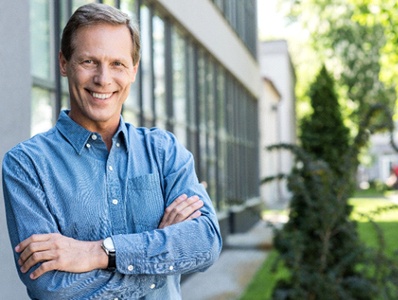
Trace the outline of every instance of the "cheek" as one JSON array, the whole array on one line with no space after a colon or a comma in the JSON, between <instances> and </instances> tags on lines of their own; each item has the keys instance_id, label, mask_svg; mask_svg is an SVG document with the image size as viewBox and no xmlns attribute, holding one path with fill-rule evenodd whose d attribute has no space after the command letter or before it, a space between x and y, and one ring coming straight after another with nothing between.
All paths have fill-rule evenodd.
<instances>
[{"instance_id":1,"label":"cheek","mask_svg":"<svg viewBox=\"0 0 398 300\"><path fill-rule=\"evenodd\" d=\"M130 90L130 86L133 81L134 83L135 78L134 76L134 80L131 75L129 76L128 76L125 74L122 75L117 77L117 82L119 86L126 90Z\"/></svg>"}]
</instances>

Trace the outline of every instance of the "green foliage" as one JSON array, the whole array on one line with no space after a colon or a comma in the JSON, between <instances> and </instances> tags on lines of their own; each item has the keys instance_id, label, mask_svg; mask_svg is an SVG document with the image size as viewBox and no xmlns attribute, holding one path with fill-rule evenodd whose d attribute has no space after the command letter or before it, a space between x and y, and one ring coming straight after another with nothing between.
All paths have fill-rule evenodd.
<instances>
[{"instance_id":1,"label":"green foliage","mask_svg":"<svg viewBox=\"0 0 398 300\"><path fill-rule=\"evenodd\" d=\"M274 292L274 299L372 299L372 283L361 274L357 272L355 266L362 262L365 250L358 237L356 230L355 223L348 219L352 209L347 202L351 192L350 174L345 163L349 158L344 159L350 147L348 130L344 125L341 114L337 96L334 90L334 81L323 66L311 88L310 95L313 113L302 121L301 134L301 141L303 150L297 158L300 162L300 167L295 168L289 178L288 183L293 195L291 200L289 221L281 231L277 232L275 239L275 246L293 276L287 281L280 281ZM365 286L370 286L370 292L362 292Z\"/></svg>"},{"instance_id":2,"label":"green foliage","mask_svg":"<svg viewBox=\"0 0 398 300\"><path fill-rule=\"evenodd\" d=\"M385 199L382 194L373 192L371 198L363 197L363 192L356 193L355 198L349 200L349 204L353 206L353 212L351 216L357 223L358 231L360 239L364 242L367 248L365 264L359 265L358 268L363 272L368 272L368 278L375 278L376 270L379 275L383 274L387 275L380 283L378 287L379 295L374 298L376 300L396 299L398 284L391 284L396 281L398 277L396 273L398 260L395 258L398 247L398 241L395 236L398 231L398 216L397 205L392 205L390 200ZM275 250L272 250L257 273L241 298L241 300L269 300L277 282L283 279L288 281L289 275L289 271L284 266ZM380 243L380 236L379 232L383 232L384 242ZM370 216L372 222L368 221ZM389 260L388 264L384 263ZM377 230L375 224L377 224Z\"/></svg>"},{"instance_id":3,"label":"green foliage","mask_svg":"<svg viewBox=\"0 0 398 300\"><path fill-rule=\"evenodd\" d=\"M358 0L302 0L298 1L282 0L289 8L289 17L297 21L309 33L312 46L322 61L326 62L329 70L333 70L334 77L338 79L338 91L344 101L343 106L351 113L347 117L355 134L358 129L359 123L367 113L370 107L377 104L393 109L396 101L397 71L395 67L398 59L395 49L398 41L398 34L396 30L398 23L397 11L398 6L395 0L370 0L366 1ZM372 122L383 122L386 115L382 114L373 118ZM303 77L299 73L299 78Z\"/></svg>"},{"instance_id":4,"label":"green foliage","mask_svg":"<svg viewBox=\"0 0 398 300\"><path fill-rule=\"evenodd\" d=\"M337 95L334 89L334 80L329 74L324 65L320 71L310 89L310 97L313 110L312 114L303 119L301 123L301 134L300 138L303 149L309 153L313 154L315 158L324 160L334 172L343 175L345 171L341 159L348 150L350 142L349 130L344 124Z\"/></svg>"},{"instance_id":5,"label":"green foliage","mask_svg":"<svg viewBox=\"0 0 398 300\"><path fill-rule=\"evenodd\" d=\"M298 163L291 174L287 176L289 188L293 194L290 206L289 222L280 230L275 232L274 245L285 265L289 269L291 276L288 280L279 280L273 294L273 299L320 299L324 300L345 299L372 299L377 290L370 280L357 271L356 266L364 261L365 249L358 237L356 230L356 223L348 219L352 209L347 202L349 195L349 188L344 177L336 175L325 161L316 160L302 149L291 145L276 145L270 149L290 149L296 156Z\"/></svg>"}]
</instances>

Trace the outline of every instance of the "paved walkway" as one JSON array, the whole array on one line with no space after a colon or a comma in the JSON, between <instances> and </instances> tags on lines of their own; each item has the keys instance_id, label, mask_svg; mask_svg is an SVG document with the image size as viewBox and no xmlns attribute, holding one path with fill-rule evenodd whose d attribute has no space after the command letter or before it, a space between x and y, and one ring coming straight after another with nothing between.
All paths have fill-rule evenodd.
<instances>
[{"instance_id":1,"label":"paved walkway","mask_svg":"<svg viewBox=\"0 0 398 300\"><path fill-rule=\"evenodd\" d=\"M224 249L218 261L204 273L199 273L192 275L183 281L182 286L182 296L184 300L236 300L240 297L249 283L266 258L272 242L272 230L265 221L259 221L248 233L230 235L224 242Z\"/></svg>"}]
</instances>

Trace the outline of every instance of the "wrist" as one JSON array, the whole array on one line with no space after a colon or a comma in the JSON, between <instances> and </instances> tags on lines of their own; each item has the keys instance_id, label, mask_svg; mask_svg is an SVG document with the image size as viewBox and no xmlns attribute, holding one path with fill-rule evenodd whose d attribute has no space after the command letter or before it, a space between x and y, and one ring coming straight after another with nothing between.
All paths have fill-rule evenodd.
<instances>
[{"instance_id":1,"label":"wrist","mask_svg":"<svg viewBox=\"0 0 398 300\"><path fill-rule=\"evenodd\" d=\"M102 242L101 246L104 252L107 256L108 257L107 270L112 271L114 271L116 268L116 252L113 241L111 237L105 238Z\"/></svg>"},{"instance_id":2,"label":"wrist","mask_svg":"<svg viewBox=\"0 0 398 300\"><path fill-rule=\"evenodd\" d=\"M107 269L108 265L108 256L105 252L102 247L102 240L95 242L95 255L93 255L93 259L94 257L95 259L94 263L96 264L96 268L94 269Z\"/></svg>"}]
</instances>

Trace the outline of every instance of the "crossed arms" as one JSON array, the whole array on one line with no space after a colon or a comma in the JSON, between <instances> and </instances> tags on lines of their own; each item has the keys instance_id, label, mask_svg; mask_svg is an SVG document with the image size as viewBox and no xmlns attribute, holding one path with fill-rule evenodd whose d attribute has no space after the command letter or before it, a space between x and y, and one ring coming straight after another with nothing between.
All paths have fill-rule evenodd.
<instances>
[{"instance_id":1,"label":"crossed arms","mask_svg":"<svg viewBox=\"0 0 398 300\"><path fill-rule=\"evenodd\" d=\"M24 240L15 247L15 251L20 254L18 264L22 273L26 273L37 264L42 264L30 274L30 278L34 280L47 272L55 270L67 272L78 273L88 272L98 269L106 269L108 262L108 258L101 246L102 240L96 241L82 241L71 238L58 233L51 233L47 234L35 234ZM188 197L184 194L175 199L173 203L167 207L158 228L162 229L168 226L199 217L201 213L199 209L203 206L203 201L197 196Z\"/></svg>"}]
</instances>

